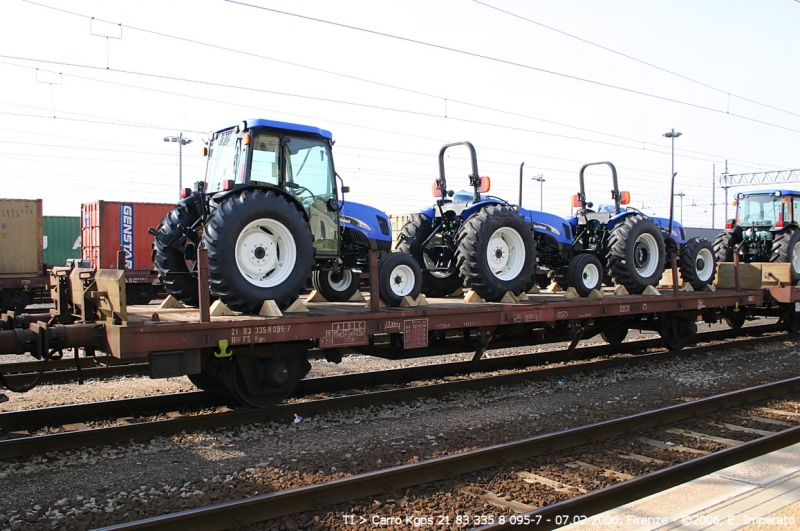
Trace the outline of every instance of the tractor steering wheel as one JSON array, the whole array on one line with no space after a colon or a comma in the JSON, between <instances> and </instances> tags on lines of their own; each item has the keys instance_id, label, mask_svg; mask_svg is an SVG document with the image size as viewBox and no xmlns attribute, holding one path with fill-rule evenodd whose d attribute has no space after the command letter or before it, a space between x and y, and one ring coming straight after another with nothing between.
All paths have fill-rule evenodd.
<instances>
[{"instance_id":1,"label":"tractor steering wheel","mask_svg":"<svg viewBox=\"0 0 800 531\"><path fill-rule=\"evenodd\" d=\"M306 208L313 204L316 197L314 193L306 187L299 185L295 184L290 189L295 197L303 204ZM303 197L301 200L300 196L306 192L310 197Z\"/></svg>"}]
</instances>

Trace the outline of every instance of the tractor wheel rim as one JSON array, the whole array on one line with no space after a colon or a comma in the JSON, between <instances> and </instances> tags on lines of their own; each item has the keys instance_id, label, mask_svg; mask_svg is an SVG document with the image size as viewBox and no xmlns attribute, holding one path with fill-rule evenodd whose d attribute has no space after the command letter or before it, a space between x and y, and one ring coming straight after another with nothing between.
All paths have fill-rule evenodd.
<instances>
[{"instance_id":1,"label":"tractor wheel rim","mask_svg":"<svg viewBox=\"0 0 800 531\"><path fill-rule=\"evenodd\" d=\"M636 240L633 251L634 253L634 266L639 275L643 277L648 277L654 274L657 268L659 252L657 243L655 237L650 234L641 234Z\"/></svg>"},{"instance_id":2,"label":"tractor wheel rim","mask_svg":"<svg viewBox=\"0 0 800 531\"><path fill-rule=\"evenodd\" d=\"M796 242L791 251L791 256L790 256L792 267L795 273L800 274L800 242Z\"/></svg>"},{"instance_id":3,"label":"tractor wheel rim","mask_svg":"<svg viewBox=\"0 0 800 531\"><path fill-rule=\"evenodd\" d=\"M712 253L710 250L703 248L699 252L696 258L695 266L697 278L701 281L708 281L711 277L713 273L714 258Z\"/></svg>"},{"instance_id":4,"label":"tractor wheel rim","mask_svg":"<svg viewBox=\"0 0 800 531\"><path fill-rule=\"evenodd\" d=\"M328 277L328 282L331 288L336 291L346 291L351 284L353 279L353 273L349 270L341 270L343 271L335 272L331 271L327 273Z\"/></svg>"},{"instance_id":5,"label":"tractor wheel rim","mask_svg":"<svg viewBox=\"0 0 800 531\"><path fill-rule=\"evenodd\" d=\"M597 285L599 281L600 277L600 272L595 264L589 263L584 268L582 272L582 281L585 287L594 289Z\"/></svg>"},{"instance_id":6,"label":"tractor wheel rim","mask_svg":"<svg viewBox=\"0 0 800 531\"><path fill-rule=\"evenodd\" d=\"M268 288L277 286L284 282L291 274L297 260L297 249L293 236L287 227L278 221L268 218L261 218L250 223L240 232L235 245L235 259L238 270L247 281L259 288Z\"/></svg>"},{"instance_id":7,"label":"tractor wheel rim","mask_svg":"<svg viewBox=\"0 0 800 531\"><path fill-rule=\"evenodd\" d=\"M399 265L391 270L390 277L390 287L393 293L398 296L403 297L410 294L413 290L415 282L415 277L411 267L407 265Z\"/></svg>"},{"instance_id":8,"label":"tractor wheel rim","mask_svg":"<svg viewBox=\"0 0 800 531\"><path fill-rule=\"evenodd\" d=\"M525 261L525 246L522 237L516 230L507 227L503 227L494 232L489 240L487 251L487 261L490 269L497 278L504 281L512 280L516 278L523 269Z\"/></svg>"}]
</instances>

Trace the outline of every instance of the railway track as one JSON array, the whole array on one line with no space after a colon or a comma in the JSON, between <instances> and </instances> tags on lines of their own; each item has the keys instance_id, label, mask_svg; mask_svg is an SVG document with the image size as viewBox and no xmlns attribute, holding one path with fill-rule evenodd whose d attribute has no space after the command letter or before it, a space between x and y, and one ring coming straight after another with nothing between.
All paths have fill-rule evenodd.
<instances>
[{"instance_id":1,"label":"railway track","mask_svg":"<svg viewBox=\"0 0 800 531\"><path fill-rule=\"evenodd\" d=\"M328 529L346 529L354 524L376 525L375 517L388 525L408 523L407 514L421 523L448 529L480 527L483 531L518 528L554 529L711 472L800 441L800 416L796 411L800 378L794 378L557 432L320 483L106 527L108 531L193 529L217 530L265 521L279 528L291 514L293 522L322 521ZM613 465L587 462L590 456L614 456ZM538 509L535 504L544 491L547 500L558 500ZM436 512L443 497L450 511ZM629 462L635 465L623 468L622 462Z\"/></svg>"},{"instance_id":2,"label":"railway track","mask_svg":"<svg viewBox=\"0 0 800 531\"><path fill-rule=\"evenodd\" d=\"M226 395L201 392L185 393L0 413L0 427L9 439L0 441L0 458L5 459L134 440L146 440L156 436L170 436L178 433L223 428L246 424L294 419L295 415L308 416L327 412L369 407L426 397L441 396L453 392L516 384L528 381L545 381L580 373L599 371L630 364L650 363L676 357L713 352L723 349L750 346L788 338L786 333L688 348L681 351L659 351L634 357L614 358L578 363L576 359L591 359L621 350L640 350L658 347L658 340L646 340L615 345L604 345L579 349L571 355L572 363L553 367L474 377L477 372L483 373L539 365L570 353L566 350L481 360L477 363L463 362L316 378L302 381L295 394L309 399L263 409L232 409ZM731 335L733 331L701 333L697 340L717 341ZM447 381L423 385L397 385L422 379ZM767 325L749 333L766 333L775 327ZM34 432L31 427L51 426Z\"/></svg>"}]
</instances>

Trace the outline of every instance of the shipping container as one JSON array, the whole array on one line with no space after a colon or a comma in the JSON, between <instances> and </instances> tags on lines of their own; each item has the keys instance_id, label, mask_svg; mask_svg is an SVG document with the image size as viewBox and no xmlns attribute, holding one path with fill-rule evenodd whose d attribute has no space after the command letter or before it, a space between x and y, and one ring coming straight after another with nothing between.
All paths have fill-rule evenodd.
<instances>
[{"instance_id":1,"label":"shipping container","mask_svg":"<svg viewBox=\"0 0 800 531\"><path fill-rule=\"evenodd\" d=\"M42 200L6 199L0 199L0 278L17 278L43 275L43 252L42 245L43 241L42 222Z\"/></svg>"},{"instance_id":2,"label":"shipping container","mask_svg":"<svg viewBox=\"0 0 800 531\"><path fill-rule=\"evenodd\" d=\"M77 216L43 216L43 231L44 235L43 246L43 258L47 268L55 266L64 266L67 259L78 259L82 257L81 250L81 218Z\"/></svg>"},{"instance_id":3,"label":"shipping container","mask_svg":"<svg viewBox=\"0 0 800 531\"><path fill-rule=\"evenodd\" d=\"M97 201L90 203L84 203L81 208L81 216L82 258L90 261L91 267L98 269L117 269L118 252L122 251L122 263L120 267L126 269L127 299L130 304L145 304L158 293L153 284L157 282L157 277L152 260L152 248L153 236L148 232L149 228L156 228L175 204Z\"/></svg>"}]
</instances>

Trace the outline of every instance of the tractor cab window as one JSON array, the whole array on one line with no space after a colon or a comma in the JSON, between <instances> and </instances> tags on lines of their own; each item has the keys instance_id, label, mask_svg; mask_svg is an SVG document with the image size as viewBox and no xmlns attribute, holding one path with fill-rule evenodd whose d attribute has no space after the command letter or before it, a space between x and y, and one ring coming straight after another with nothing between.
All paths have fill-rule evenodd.
<instances>
[{"instance_id":1,"label":"tractor cab window","mask_svg":"<svg viewBox=\"0 0 800 531\"><path fill-rule=\"evenodd\" d=\"M743 225L770 226L774 225L782 211L782 206L781 197L771 195L754 195L745 197L740 200L738 204L739 223Z\"/></svg>"},{"instance_id":2,"label":"tractor cab window","mask_svg":"<svg viewBox=\"0 0 800 531\"><path fill-rule=\"evenodd\" d=\"M205 183L207 192L216 192L222 190L222 181L232 180L240 184L243 180L243 175L241 165L244 161L241 144L234 129L230 129L216 134L210 142Z\"/></svg>"},{"instance_id":3,"label":"tractor cab window","mask_svg":"<svg viewBox=\"0 0 800 531\"><path fill-rule=\"evenodd\" d=\"M294 194L307 210L314 239L314 244L318 254L338 254L339 225L337 212L329 207L336 204L335 180L328 143L321 140L298 137L285 137L286 160L285 179L287 192Z\"/></svg>"},{"instance_id":4,"label":"tractor cab window","mask_svg":"<svg viewBox=\"0 0 800 531\"><path fill-rule=\"evenodd\" d=\"M258 132L253 135L251 141L253 148L251 167L250 183L263 186L269 185L277 187L280 183L280 139L277 135Z\"/></svg>"},{"instance_id":5,"label":"tractor cab window","mask_svg":"<svg viewBox=\"0 0 800 531\"><path fill-rule=\"evenodd\" d=\"M790 199L792 199L792 221L796 222L800 222L800 197L794 196Z\"/></svg>"}]
</instances>

